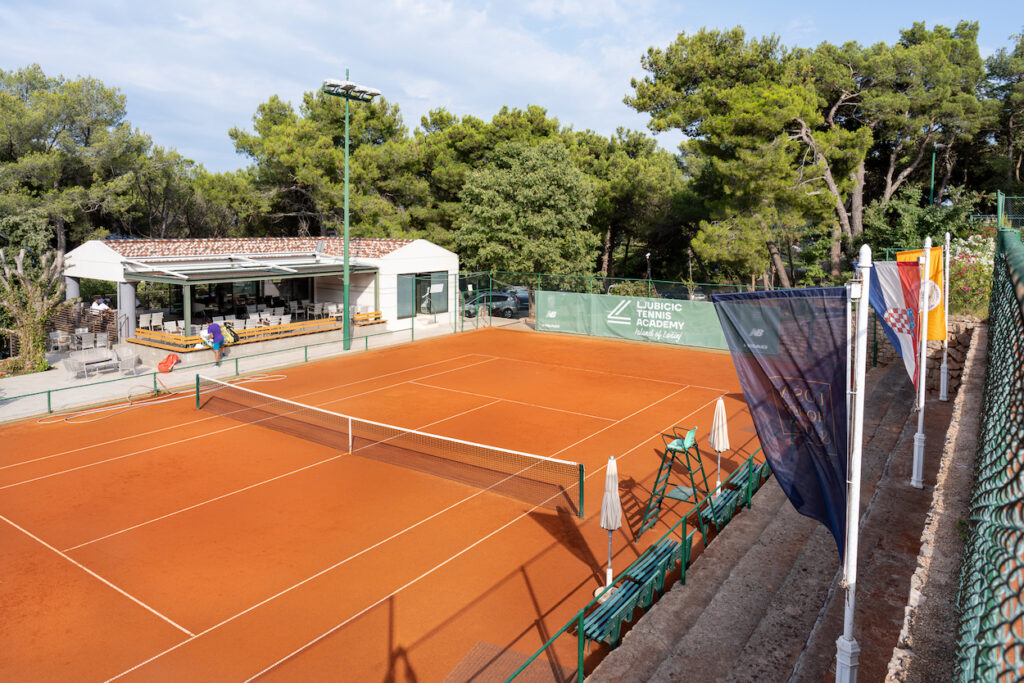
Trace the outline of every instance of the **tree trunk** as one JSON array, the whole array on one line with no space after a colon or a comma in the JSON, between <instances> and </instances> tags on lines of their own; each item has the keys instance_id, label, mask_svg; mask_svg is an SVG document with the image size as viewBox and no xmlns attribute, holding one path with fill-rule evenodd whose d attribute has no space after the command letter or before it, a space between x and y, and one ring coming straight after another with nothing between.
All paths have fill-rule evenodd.
<instances>
[{"instance_id":1,"label":"tree trunk","mask_svg":"<svg viewBox=\"0 0 1024 683\"><path fill-rule=\"evenodd\" d=\"M55 216L54 221L55 233L58 253L66 253L67 249L67 233L64 219L60 216Z\"/></svg>"},{"instance_id":2,"label":"tree trunk","mask_svg":"<svg viewBox=\"0 0 1024 683\"><path fill-rule=\"evenodd\" d=\"M860 236L863 232L863 198L865 175L865 164L863 158L853 173L854 186L851 191L850 199L851 205L850 213L851 231L851 237L855 237Z\"/></svg>"},{"instance_id":3,"label":"tree trunk","mask_svg":"<svg viewBox=\"0 0 1024 683\"><path fill-rule=\"evenodd\" d=\"M910 164L893 179L898 156L900 151L902 151L902 143L890 154L889 165L886 176L886 183L883 194L883 203L887 203L907 178L917 169L924 157L927 148L932 139L930 134L922 141L916 156Z\"/></svg>"},{"instance_id":4,"label":"tree trunk","mask_svg":"<svg viewBox=\"0 0 1024 683\"><path fill-rule=\"evenodd\" d=\"M841 230L838 224L834 222L832 233L832 243L830 249L830 272L833 278L838 279L841 275L840 265L841 249Z\"/></svg>"},{"instance_id":5,"label":"tree trunk","mask_svg":"<svg viewBox=\"0 0 1024 683\"><path fill-rule=\"evenodd\" d=\"M615 267L613 250L614 251L615 236L613 226L610 225L605 232L602 253L601 273L606 277L614 277L614 271Z\"/></svg>"},{"instance_id":6,"label":"tree trunk","mask_svg":"<svg viewBox=\"0 0 1024 683\"><path fill-rule=\"evenodd\" d=\"M790 279L788 274L779 249L775 241L770 239L767 242L768 249L771 256L771 261L775 268L780 280L781 286L786 289L791 289L791 284Z\"/></svg>"}]
</instances>

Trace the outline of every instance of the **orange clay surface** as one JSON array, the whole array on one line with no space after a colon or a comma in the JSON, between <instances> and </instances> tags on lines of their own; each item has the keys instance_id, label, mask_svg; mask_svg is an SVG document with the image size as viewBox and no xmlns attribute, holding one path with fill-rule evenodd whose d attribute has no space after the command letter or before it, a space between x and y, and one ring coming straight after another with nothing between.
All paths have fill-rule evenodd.
<instances>
[{"instance_id":1,"label":"orange clay surface","mask_svg":"<svg viewBox=\"0 0 1024 683\"><path fill-rule=\"evenodd\" d=\"M714 480L715 457L707 443L716 397L725 395L733 450L723 455L723 478L758 446L729 354L513 330L485 329L286 369L284 379L242 386L358 417L585 464L585 518L542 508L422 473L369 460L196 409L193 395L90 422L15 423L0 429L0 680L265 680L440 681L454 670L474 672L486 668L493 655L465 661L471 653L500 652L521 662L575 615L604 581L608 534L598 525L607 456L617 458L625 523L613 536L613 564L617 574L664 533L688 505L666 499L658 528L635 537L661 458L661 433L674 426L696 426L709 479ZM539 661L566 674L576 669L576 637L567 632ZM585 666L588 673L606 651L591 646ZM669 481L685 483L682 472Z\"/></svg>"}]
</instances>

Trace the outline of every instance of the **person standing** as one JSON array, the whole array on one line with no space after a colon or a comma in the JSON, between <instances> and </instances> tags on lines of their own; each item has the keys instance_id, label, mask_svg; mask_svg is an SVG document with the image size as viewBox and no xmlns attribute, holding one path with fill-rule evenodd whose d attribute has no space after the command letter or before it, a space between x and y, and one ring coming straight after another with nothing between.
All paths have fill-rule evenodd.
<instances>
[{"instance_id":1,"label":"person standing","mask_svg":"<svg viewBox=\"0 0 1024 683\"><path fill-rule=\"evenodd\" d=\"M215 356L215 365L219 366L221 361L224 338L222 331L218 323L211 323L207 328L207 332L210 334L212 346Z\"/></svg>"}]
</instances>

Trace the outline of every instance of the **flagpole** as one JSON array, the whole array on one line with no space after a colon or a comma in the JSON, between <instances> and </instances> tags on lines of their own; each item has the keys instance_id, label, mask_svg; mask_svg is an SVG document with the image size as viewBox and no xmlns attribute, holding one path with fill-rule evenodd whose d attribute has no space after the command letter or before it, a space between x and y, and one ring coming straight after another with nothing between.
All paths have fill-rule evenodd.
<instances>
[{"instance_id":1,"label":"flagpole","mask_svg":"<svg viewBox=\"0 0 1024 683\"><path fill-rule=\"evenodd\" d=\"M914 452L911 485L916 488L923 488L923 464L925 440L924 427L924 415L926 388L927 345L928 327L928 310L929 298L931 237L925 237L923 256L919 258L919 263L923 268L919 290L919 332L920 340L918 392L918 423L917 432L914 437Z\"/></svg>"},{"instance_id":2,"label":"flagpole","mask_svg":"<svg viewBox=\"0 0 1024 683\"><path fill-rule=\"evenodd\" d=\"M946 231L943 255L943 309L945 336L943 340L943 353L941 365L939 401L948 401L948 345L949 329L948 320L949 298L949 270L951 257L950 252L950 233Z\"/></svg>"},{"instance_id":3,"label":"flagpole","mask_svg":"<svg viewBox=\"0 0 1024 683\"><path fill-rule=\"evenodd\" d=\"M847 414L852 431L847 477L847 513L844 558L844 580L846 591L843 635L836 640L836 683L856 683L860 648L853 635L859 531L861 461L863 442L863 420L866 362L868 310L870 306L868 302L872 262L870 246L864 244L860 250L858 268L860 272L860 286L852 291L852 298L857 300L854 373L850 392L853 396L853 412Z\"/></svg>"}]
</instances>

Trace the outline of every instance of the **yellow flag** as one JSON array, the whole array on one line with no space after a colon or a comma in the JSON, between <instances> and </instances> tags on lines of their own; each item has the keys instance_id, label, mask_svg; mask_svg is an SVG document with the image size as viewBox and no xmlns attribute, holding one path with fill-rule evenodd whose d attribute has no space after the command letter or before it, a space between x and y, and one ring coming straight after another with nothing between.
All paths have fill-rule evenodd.
<instances>
[{"instance_id":1,"label":"yellow flag","mask_svg":"<svg viewBox=\"0 0 1024 683\"><path fill-rule=\"evenodd\" d=\"M929 309L927 340L946 340L945 308L946 304L943 295L943 248L940 246L931 248L929 257L928 296ZM897 252L897 262L915 261L919 258L924 256L924 249Z\"/></svg>"}]
</instances>

